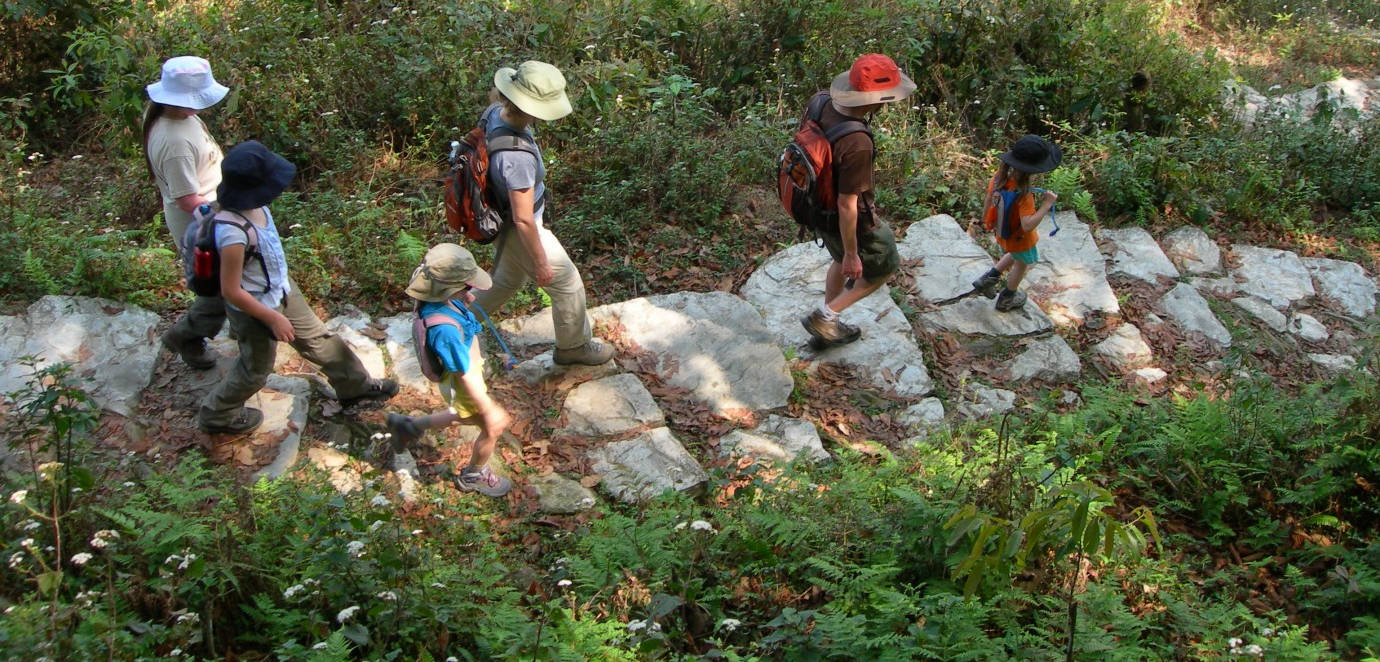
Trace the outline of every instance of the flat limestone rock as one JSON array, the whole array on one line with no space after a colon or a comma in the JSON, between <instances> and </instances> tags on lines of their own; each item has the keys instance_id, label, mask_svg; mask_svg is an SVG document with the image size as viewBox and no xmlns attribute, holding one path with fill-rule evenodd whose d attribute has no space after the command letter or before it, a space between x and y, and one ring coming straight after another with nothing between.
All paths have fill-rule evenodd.
<instances>
[{"instance_id":1,"label":"flat limestone rock","mask_svg":"<svg viewBox=\"0 0 1380 662\"><path fill-rule=\"evenodd\" d=\"M1003 414L1014 409L1016 396L1014 392L1003 389L992 388L980 385L971 385L968 391L961 394L962 399L955 408L961 417L971 420L983 419Z\"/></svg>"},{"instance_id":2,"label":"flat limestone rock","mask_svg":"<svg viewBox=\"0 0 1380 662\"><path fill-rule=\"evenodd\" d=\"M897 416L897 420L902 424L923 429L940 425L944 422L945 410L942 401L934 397L930 397L908 407Z\"/></svg>"},{"instance_id":3,"label":"flat limestone rock","mask_svg":"<svg viewBox=\"0 0 1380 662\"><path fill-rule=\"evenodd\" d=\"M1127 228L1098 230L1097 236L1106 246L1111 264L1108 271L1113 274L1123 274L1144 281L1153 285L1159 285L1161 277L1177 281L1180 274L1146 229L1135 227Z\"/></svg>"},{"instance_id":4,"label":"flat limestone rock","mask_svg":"<svg viewBox=\"0 0 1380 662\"><path fill-rule=\"evenodd\" d=\"M1287 319L1285 315L1267 303L1255 297L1236 297L1232 302L1259 320L1271 329L1279 333L1287 331Z\"/></svg>"},{"instance_id":5,"label":"flat limestone rock","mask_svg":"<svg viewBox=\"0 0 1380 662\"><path fill-rule=\"evenodd\" d=\"M603 447L591 450L588 455L594 463L594 471L602 476L602 486L615 497L627 503L636 504L659 495L667 490L685 491L695 488L708 480L708 476L700 465L684 448L667 427L662 427L644 432L631 439L610 443Z\"/></svg>"},{"instance_id":6,"label":"flat limestone rock","mask_svg":"<svg viewBox=\"0 0 1380 662\"><path fill-rule=\"evenodd\" d=\"M1022 310L1001 312L995 310L994 302L979 296L974 296L920 315L922 325L933 331L947 331L975 335L983 335L1007 337L1021 337L1048 333L1054 329L1054 322L1029 298Z\"/></svg>"},{"instance_id":7,"label":"flat limestone rock","mask_svg":"<svg viewBox=\"0 0 1380 662\"><path fill-rule=\"evenodd\" d=\"M1129 323L1124 323L1119 326L1104 340L1092 348L1094 354L1102 358L1119 371L1127 372L1147 366L1153 358L1152 349L1136 326Z\"/></svg>"},{"instance_id":8,"label":"flat limestone rock","mask_svg":"<svg viewBox=\"0 0 1380 662\"><path fill-rule=\"evenodd\" d=\"M530 383L534 383L565 376L586 380L610 376L619 373L620 369L615 361L610 361L600 365L592 366L579 364L563 365L554 363L554 351L546 351L523 362L514 367L514 374Z\"/></svg>"},{"instance_id":9,"label":"flat limestone rock","mask_svg":"<svg viewBox=\"0 0 1380 662\"><path fill-rule=\"evenodd\" d=\"M1330 337L1330 333L1324 325L1312 316L1305 313L1296 313L1289 318L1288 325L1289 332L1309 342L1318 343L1325 341Z\"/></svg>"},{"instance_id":10,"label":"flat limestone rock","mask_svg":"<svg viewBox=\"0 0 1380 662\"><path fill-rule=\"evenodd\" d=\"M98 298L48 295L30 305L25 315L0 317L0 396L24 388L33 372L19 361L23 356L36 357L38 369L60 362L72 363L71 375L102 409L127 416L137 407L141 392L150 382L161 345L155 331L159 316L138 307Z\"/></svg>"},{"instance_id":11,"label":"flat limestone rock","mask_svg":"<svg viewBox=\"0 0 1380 662\"><path fill-rule=\"evenodd\" d=\"M539 475L531 479L529 484L538 492L538 511L550 514L575 514L593 508L597 502L597 497L594 492L577 481L553 472L549 474Z\"/></svg>"},{"instance_id":12,"label":"flat limestone rock","mask_svg":"<svg viewBox=\"0 0 1380 662\"><path fill-rule=\"evenodd\" d=\"M349 467L349 456L335 449L317 446L308 449L307 454L308 461L322 470L327 472L332 485L340 494L345 494L363 489L362 480L358 473Z\"/></svg>"},{"instance_id":13,"label":"flat limestone rock","mask_svg":"<svg viewBox=\"0 0 1380 662\"><path fill-rule=\"evenodd\" d=\"M1055 237L1047 236L1054 226L1049 217L1045 218L1037 230L1041 235L1037 247L1040 257L1039 261L1031 267L1022 286L1039 302L1040 306L1057 325L1080 325L1088 315L1100 314L1106 316L1117 314L1121 311L1116 295L1107 281L1105 261L1092 235L1090 228L1072 212L1058 212L1057 217L1061 230Z\"/></svg>"},{"instance_id":14,"label":"flat limestone rock","mask_svg":"<svg viewBox=\"0 0 1380 662\"><path fill-rule=\"evenodd\" d=\"M1166 316L1173 320L1182 330L1199 333L1223 348L1230 347L1232 342L1230 334L1212 312L1206 301L1191 285L1180 283L1163 296L1160 300L1160 305Z\"/></svg>"},{"instance_id":15,"label":"flat limestone rock","mask_svg":"<svg viewBox=\"0 0 1380 662\"><path fill-rule=\"evenodd\" d=\"M1318 293L1337 302L1349 316L1359 319L1367 317L1375 311L1377 288L1375 283L1360 265L1350 262L1321 258L1303 258L1302 262L1311 274Z\"/></svg>"},{"instance_id":16,"label":"flat limestone rock","mask_svg":"<svg viewBox=\"0 0 1380 662\"><path fill-rule=\"evenodd\" d=\"M1278 309L1285 309L1296 302L1315 296L1311 273L1294 252L1238 244L1232 246L1232 254L1240 265L1231 272L1241 292L1258 297Z\"/></svg>"},{"instance_id":17,"label":"flat limestone rock","mask_svg":"<svg viewBox=\"0 0 1380 662\"><path fill-rule=\"evenodd\" d=\"M878 388L890 390L907 397L922 397L932 391L933 383L925 367L923 354L916 343L905 315L891 299L887 285L883 287L842 313L843 321L860 326L862 339L845 346L830 348L814 356L813 361L853 365ZM783 347L801 347L809 337L799 320L822 303L825 277L830 261L827 251L810 243L801 243L778 252L761 265L741 288L742 296L759 311L776 343Z\"/></svg>"},{"instance_id":18,"label":"flat limestone rock","mask_svg":"<svg viewBox=\"0 0 1380 662\"><path fill-rule=\"evenodd\" d=\"M310 402L311 385L306 379L273 374L269 376L265 388L247 401L246 405L261 409L264 417L262 425L251 434L251 438L268 440L277 445L277 456L270 464L254 474L254 480L278 478L296 463L299 455L301 434L306 425Z\"/></svg>"},{"instance_id":19,"label":"flat limestone rock","mask_svg":"<svg viewBox=\"0 0 1380 662\"><path fill-rule=\"evenodd\" d=\"M749 456L763 460L789 462L803 456L807 459L818 462L827 462L832 458L824 449L817 430L813 424L807 421L770 414L763 423L753 430L733 430L719 439L720 454L724 456Z\"/></svg>"},{"instance_id":20,"label":"flat limestone rock","mask_svg":"<svg viewBox=\"0 0 1380 662\"><path fill-rule=\"evenodd\" d=\"M794 386L784 355L758 310L741 298L725 292L694 293L681 292L631 300L600 307L591 312L596 320L617 321L622 325L625 337L657 358L656 369L670 385L688 389L719 414L740 410L756 411L784 406Z\"/></svg>"},{"instance_id":21,"label":"flat limestone rock","mask_svg":"<svg viewBox=\"0 0 1380 662\"><path fill-rule=\"evenodd\" d=\"M1355 358L1347 355L1310 353L1305 355L1315 364L1330 374L1337 374L1349 371L1356 367L1357 363Z\"/></svg>"},{"instance_id":22,"label":"flat limestone rock","mask_svg":"<svg viewBox=\"0 0 1380 662\"><path fill-rule=\"evenodd\" d=\"M1218 297L1233 297L1238 295L1238 286L1236 281L1230 277L1211 278L1207 277L1190 277L1187 282L1202 294Z\"/></svg>"},{"instance_id":23,"label":"flat limestone rock","mask_svg":"<svg viewBox=\"0 0 1380 662\"><path fill-rule=\"evenodd\" d=\"M920 296L928 302L944 301L964 294L972 290L972 282L993 266L993 259L950 215L936 215L912 224L906 229L904 239L898 241L898 252L903 260L924 259L922 263L911 272Z\"/></svg>"},{"instance_id":24,"label":"flat limestone rock","mask_svg":"<svg viewBox=\"0 0 1380 662\"><path fill-rule=\"evenodd\" d=\"M570 391L565 399L564 410L568 425L560 431L565 434L591 437L601 437L644 428L665 426L665 417L643 384L635 375L624 373L580 384Z\"/></svg>"},{"instance_id":25,"label":"flat limestone rock","mask_svg":"<svg viewBox=\"0 0 1380 662\"><path fill-rule=\"evenodd\" d=\"M1192 275L1201 275L1215 273L1221 269L1221 260L1220 247L1201 229L1194 226L1185 226L1175 230L1164 237L1161 242L1163 250L1172 263L1185 273Z\"/></svg>"},{"instance_id":26,"label":"flat limestone rock","mask_svg":"<svg viewBox=\"0 0 1380 662\"><path fill-rule=\"evenodd\" d=\"M1154 367L1145 367L1132 371L1131 378L1134 383L1150 386L1160 383L1168 377L1168 373L1160 368Z\"/></svg>"},{"instance_id":27,"label":"flat limestone rock","mask_svg":"<svg viewBox=\"0 0 1380 662\"><path fill-rule=\"evenodd\" d=\"M1027 345L1026 351L1016 357L1006 368L1007 376L1014 381L1027 381L1035 379L1052 382L1069 381L1077 378L1081 373L1081 364L1077 355L1062 337L1054 334L1049 337L1035 340Z\"/></svg>"},{"instance_id":28,"label":"flat limestone rock","mask_svg":"<svg viewBox=\"0 0 1380 662\"><path fill-rule=\"evenodd\" d=\"M431 394L436 386L425 377L418 363L412 338L413 314L405 313L378 320L383 326L386 336L384 346L390 358L393 376L402 388L406 388L418 393Z\"/></svg>"}]
</instances>

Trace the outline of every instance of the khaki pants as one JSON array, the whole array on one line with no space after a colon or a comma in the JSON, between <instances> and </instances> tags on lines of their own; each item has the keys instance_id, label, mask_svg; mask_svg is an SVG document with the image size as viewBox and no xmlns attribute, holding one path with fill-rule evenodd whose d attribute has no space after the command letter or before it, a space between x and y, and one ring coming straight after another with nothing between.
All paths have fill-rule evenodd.
<instances>
[{"instance_id":1,"label":"khaki pants","mask_svg":"<svg viewBox=\"0 0 1380 662\"><path fill-rule=\"evenodd\" d=\"M543 227L539 231L540 239L553 273L552 283L542 288L551 298L556 348L567 350L579 348L592 338L592 330L586 309L586 294L581 275L556 237ZM475 291L476 301L485 311L493 314L519 290L530 281L535 270L531 257L511 225L500 234L495 246L494 264L491 270L492 286L489 290Z\"/></svg>"},{"instance_id":2,"label":"khaki pants","mask_svg":"<svg viewBox=\"0 0 1380 662\"><path fill-rule=\"evenodd\" d=\"M220 331L226 320L226 307L222 298L197 296L187 310L176 322L169 332L169 341L179 349L194 343L200 344L203 339L215 337Z\"/></svg>"},{"instance_id":3,"label":"khaki pants","mask_svg":"<svg viewBox=\"0 0 1380 662\"><path fill-rule=\"evenodd\" d=\"M239 356L223 382L204 399L199 415L201 424L213 426L229 424L243 404L263 387L274 366L277 342L266 325L246 313L226 306L225 311L233 331L238 337ZM290 281L291 291L277 310L291 322L296 338L290 343L301 355L319 366L340 399L348 399L364 393L368 388L370 376L357 356L339 337L329 332L301 295L295 282Z\"/></svg>"}]
</instances>

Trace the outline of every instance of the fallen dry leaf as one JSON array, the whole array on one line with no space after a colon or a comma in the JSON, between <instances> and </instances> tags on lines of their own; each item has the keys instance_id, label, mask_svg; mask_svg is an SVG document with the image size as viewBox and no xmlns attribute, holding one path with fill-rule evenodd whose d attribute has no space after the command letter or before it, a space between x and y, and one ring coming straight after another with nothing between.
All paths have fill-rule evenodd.
<instances>
[{"instance_id":1,"label":"fallen dry leaf","mask_svg":"<svg viewBox=\"0 0 1380 662\"><path fill-rule=\"evenodd\" d=\"M594 474L582 477L579 482L583 486L587 488L592 488L599 484L602 479L602 475Z\"/></svg>"}]
</instances>

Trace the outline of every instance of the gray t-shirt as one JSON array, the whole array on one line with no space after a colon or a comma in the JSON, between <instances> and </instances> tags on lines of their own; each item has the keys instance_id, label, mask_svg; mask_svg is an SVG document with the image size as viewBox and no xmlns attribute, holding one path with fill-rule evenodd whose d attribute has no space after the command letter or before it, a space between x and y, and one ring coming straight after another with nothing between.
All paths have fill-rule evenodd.
<instances>
[{"instance_id":1,"label":"gray t-shirt","mask_svg":"<svg viewBox=\"0 0 1380 662\"><path fill-rule=\"evenodd\" d=\"M242 288L262 304L271 309L277 309L290 289L285 253L270 211L265 207L266 224L262 227L254 225L255 242L259 253L263 258L262 262L256 257L249 259L244 266L241 280ZM215 227L217 245L220 250L231 245L249 243L248 233L238 227L218 223ZM245 218L228 211L222 211L219 217L245 223ZM235 306L226 300L226 305Z\"/></svg>"},{"instance_id":2,"label":"gray t-shirt","mask_svg":"<svg viewBox=\"0 0 1380 662\"><path fill-rule=\"evenodd\" d=\"M499 111L501 104L495 103L486 108L481 118L485 123L485 133L491 133L500 127L505 127L530 142L537 152L537 157L523 150L507 150L490 154L490 181L499 195L506 196L510 190L532 188L535 202L534 219L537 228L543 227L545 186L544 179L546 172L540 149L536 144L533 133L529 130L520 130L502 120Z\"/></svg>"}]
</instances>

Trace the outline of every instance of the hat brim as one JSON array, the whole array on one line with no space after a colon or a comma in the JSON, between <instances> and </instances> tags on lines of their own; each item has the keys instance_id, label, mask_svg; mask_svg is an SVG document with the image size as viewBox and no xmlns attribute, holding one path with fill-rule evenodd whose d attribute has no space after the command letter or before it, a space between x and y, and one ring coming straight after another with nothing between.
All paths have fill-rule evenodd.
<instances>
[{"instance_id":1,"label":"hat brim","mask_svg":"<svg viewBox=\"0 0 1380 662\"><path fill-rule=\"evenodd\" d=\"M516 105L525 113L543 121L552 121L569 115L573 109L567 96L563 90L559 98L551 101L544 101L532 98L513 83L513 77L518 71L513 68L505 67L497 70L493 79L495 87L508 99Z\"/></svg>"},{"instance_id":2,"label":"hat brim","mask_svg":"<svg viewBox=\"0 0 1380 662\"><path fill-rule=\"evenodd\" d=\"M201 110L212 106L222 101L229 92L229 88L218 83L214 83L205 89L196 92L182 93L170 91L160 81L145 86L150 100L161 104L197 110Z\"/></svg>"},{"instance_id":3,"label":"hat brim","mask_svg":"<svg viewBox=\"0 0 1380 662\"><path fill-rule=\"evenodd\" d=\"M855 89L850 85L850 71L845 71L836 76L830 86L830 98L839 105L846 107L854 107L898 101L907 97L915 91L916 85L907 75L901 72L901 82L894 87L883 90L863 92Z\"/></svg>"},{"instance_id":4,"label":"hat brim","mask_svg":"<svg viewBox=\"0 0 1380 662\"><path fill-rule=\"evenodd\" d=\"M280 196L295 176L296 168L294 164L273 152L268 152L264 181L254 186L244 188L232 187L225 180L217 187L217 200L222 207L234 210L252 209L265 206Z\"/></svg>"},{"instance_id":5,"label":"hat brim","mask_svg":"<svg viewBox=\"0 0 1380 662\"><path fill-rule=\"evenodd\" d=\"M443 287L438 289L436 285L432 280L423 270L419 269L414 274L405 290L410 297L427 302L443 302L451 299L467 287L479 290L486 290L492 288L492 280L488 273L482 269L476 269L473 275L462 284Z\"/></svg>"},{"instance_id":6,"label":"hat brim","mask_svg":"<svg viewBox=\"0 0 1380 662\"><path fill-rule=\"evenodd\" d=\"M1062 152L1058 145L1042 139L1046 149L1045 157L1041 160L1036 162L1021 161L1009 150L999 155L999 159L1012 168L1027 174L1038 174L1051 171L1059 166L1062 160Z\"/></svg>"}]
</instances>

